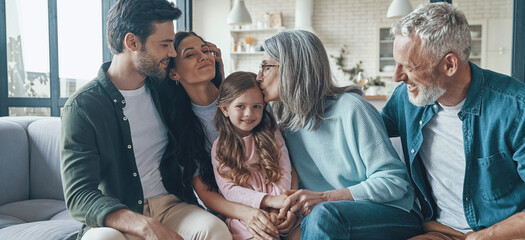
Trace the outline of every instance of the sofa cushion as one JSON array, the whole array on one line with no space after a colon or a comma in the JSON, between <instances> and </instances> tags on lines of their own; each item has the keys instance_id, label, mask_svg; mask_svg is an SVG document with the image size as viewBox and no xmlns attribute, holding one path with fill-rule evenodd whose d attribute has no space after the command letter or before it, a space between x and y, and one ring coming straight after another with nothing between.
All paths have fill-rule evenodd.
<instances>
[{"instance_id":1,"label":"sofa cushion","mask_svg":"<svg viewBox=\"0 0 525 240\"><path fill-rule=\"evenodd\" d=\"M80 222L73 220L52 220L48 221L44 221L20 224L11 226L6 228L0 229L0 239L5 240L40 240L44 239L63 240L72 240L76 239L77 234L80 229L82 225Z\"/></svg>"},{"instance_id":2,"label":"sofa cushion","mask_svg":"<svg viewBox=\"0 0 525 240\"><path fill-rule=\"evenodd\" d=\"M7 117L0 117L0 120L4 119L18 124L24 128L24 130L27 130L28 125L35 121L41 119L46 118L48 117L34 116L11 116Z\"/></svg>"},{"instance_id":3,"label":"sofa cushion","mask_svg":"<svg viewBox=\"0 0 525 240\"><path fill-rule=\"evenodd\" d=\"M49 117L34 121L29 125L27 130L29 143L30 155L30 199L53 199L64 200L60 169L60 118L56 117Z\"/></svg>"},{"instance_id":4,"label":"sofa cushion","mask_svg":"<svg viewBox=\"0 0 525 240\"><path fill-rule=\"evenodd\" d=\"M14 225L24 223L26 223L27 222L21 219L10 215L0 214L0 229Z\"/></svg>"},{"instance_id":5,"label":"sofa cushion","mask_svg":"<svg viewBox=\"0 0 525 240\"><path fill-rule=\"evenodd\" d=\"M0 198L0 206L11 202L29 199L29 164L28 141L26 132L23 127L16 123L10 121L5 118L0 118L0 187L1 191Z\"/></svg>"},{"instance_id":6,"label":"sofa cushion","mask_svg":"<svg viewBox=\"0 0 525 240\"><path fill-rule=\"evenodd\" d=\"M52 220L71 220L73 219L71 215L67 209L64 210L58 213L49 219Z\"/></svg>"},{"instance_id":7,"label":"sofa cushion","mask_svg":"<svg viewBox=\"0 0 525 240\"><path fill-rule=\"evenodd\" d=\"M19 201L0 206L0 216L9 216L8 220L12 220L12 217L17 218L26 222L32 222L39 221L48 220L52 218L66 209L64 201L60 200L44 199L38 199L34 200Z\"/></svg>"}]
</instances>

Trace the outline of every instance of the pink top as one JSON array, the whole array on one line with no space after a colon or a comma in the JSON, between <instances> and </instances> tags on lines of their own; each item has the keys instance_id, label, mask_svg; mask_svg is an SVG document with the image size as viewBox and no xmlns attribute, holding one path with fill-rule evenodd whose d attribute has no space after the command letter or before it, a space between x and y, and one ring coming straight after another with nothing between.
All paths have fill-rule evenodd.
<instances>
[{"instance_id":1,"label":"pink top","mask_svg":"<svg viewBox=\"0 0 525 240\"><path fill-rule=\"evenodd\" d=\"M246 158L244 166L250 171L250 176L245 185L249 187L244 187L236 184L233 180L221 177L218 173L217 167L219 163L216 157L216 150L218 139L214 142L211 153L212 162L216 180L220 191L225 198L230 201L236 202L250 206L254 208L259 208L263 197L268 194L273 195L279 195L291 188L291 164L289 158L288 151L285 145L284 140L279 130L275 130L274 135L277 145L280 149L279 169L282 175L276 183L264 184L264 177L256 167L252 167L252 165L258 162L260 158L256 152L255 140L252 134L249 135L243 138L245 149ZM225 167L221 170L224 172L228 172L231 168Z\"/></svg>"}]
</instances>

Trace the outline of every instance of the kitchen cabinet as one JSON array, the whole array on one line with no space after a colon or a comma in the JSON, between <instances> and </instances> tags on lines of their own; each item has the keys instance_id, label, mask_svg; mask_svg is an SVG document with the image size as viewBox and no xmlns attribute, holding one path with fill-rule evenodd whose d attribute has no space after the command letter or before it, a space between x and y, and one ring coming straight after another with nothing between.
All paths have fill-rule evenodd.
<instances>
[{"instance_id":1,"label":"kitchen cabinet","mask_svg":"<svg viewBox=\"0 0 525 240\"><path fill-rule=\"evenodd\" d=\"M487 26L487 41L486 64L485 66L487 69L508 75L511 75L512 58L512 21L511 17L506 19L489 19Z\"/></svg>"},{"instance_id":2,"label":"kitchen cabinet","mask_svg":"<svg viewBox=\"0 0 525 240\"><path fill-rule=\"evenodd\" d=\"M376 71L376 76L388 76L388 77L392 76L393 72L395 68L395 62L393 56L393 47L394 37L390 35L390 27L380 27L378 33L378 53L377 55L378 59L378 63Z\"/></svg>"},{"instance_id":3,"label":"kitchen cabinet","mask_svg":"<svg viewBox=\"0 0 525 240\"><path fill-rule=\"evenodd\" d=\"M469 58L471 62L481 67L486 67L486 48L487 50L486 43L487 36L486 21L484 20L480 20L478 21L469 21L470 25L471 39L471 52Z\"/></svg>"}]
</instances>

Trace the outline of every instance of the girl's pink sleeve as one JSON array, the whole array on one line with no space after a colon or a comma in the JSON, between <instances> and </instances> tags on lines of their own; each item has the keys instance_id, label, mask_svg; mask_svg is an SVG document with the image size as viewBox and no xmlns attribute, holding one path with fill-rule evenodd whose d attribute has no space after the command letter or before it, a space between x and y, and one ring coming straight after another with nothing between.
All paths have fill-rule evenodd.
<instances>
[{"instance_id":1,"label":"girl's pink sleeve","mask_svg":"<svg viewBox=\"0 0 525 240\"><path fill-rule=\"evenodd\" d=\"M278 195L282 194L286 190L291 190L291 183L292 179L291 174L291 163L289 158L289 154L283 137L279 130L276 130L274 134L275 139L278 147L280 147L280 153L279 166L281 175L280 179L276 182L274 186L276 191L270 194L272 195Z\"/></svg>"},{"instance_id":2,"label":"girl's pink sleeve","mask_svg":"<svg viewBox=\"0 0 525 240\"><path fill-rule=\"evenodd\" d=\"M220 191L225 198L230 201L239 203L250 206L254 208L260 208L262 200L267 194L249 189L236 184L233 180L224 178L219 175L217 168L219 162L216 156L216 150L218 139L214 143L211 152L211 156L214 173L216 181ZM230 170L228 167L224 167L223 171L227 172Z\"/></svg>"}]
</instances>

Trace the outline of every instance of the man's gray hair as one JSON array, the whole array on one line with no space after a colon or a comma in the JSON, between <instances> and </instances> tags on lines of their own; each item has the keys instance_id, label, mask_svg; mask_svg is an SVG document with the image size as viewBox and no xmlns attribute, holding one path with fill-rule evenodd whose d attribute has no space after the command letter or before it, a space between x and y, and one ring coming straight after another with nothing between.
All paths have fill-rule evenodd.
<instances>
[{"instance_id":1,"label":"man's gray hair","mask_svg":"<svg viewBox=\"0 0 525 240\"><path fill-rule=\"evenodd\" d=\"M420 38L422 43L421 48L422 53L431 58L431 61L435 64L448 53L453 53L457 55L461 61L467 61L471 50L471 36L468 22L463 12L457 9L456 5L442 2L440 3L429 3L421 5L411 13L392 26L391 30L391 34L395 36L400 35L412 38L416 36Z\"/></svg>"},{"instance_id":2,"label":"man's gray hair","mask_svg":"<svg viewBox=\"0 0 525 240\"><path fill-rule=\"evenodd\" d=\"M328 97L336 98L340 94L347 91L355 91L361 93L360 89L356 86L342 87L335 86L330 67L328 56L320 39L314 34L310 32L301 30L289 30L283 31L264 41L263 46L266 52L273 58L279 62L279 94L281 101L272 104L276 117L278 118L280 127L294 131L305 127L312 120L316 121L310 127L314 130L318 128L320 121L324 119L325 103Z\"/></svg>"}]
</instances>

